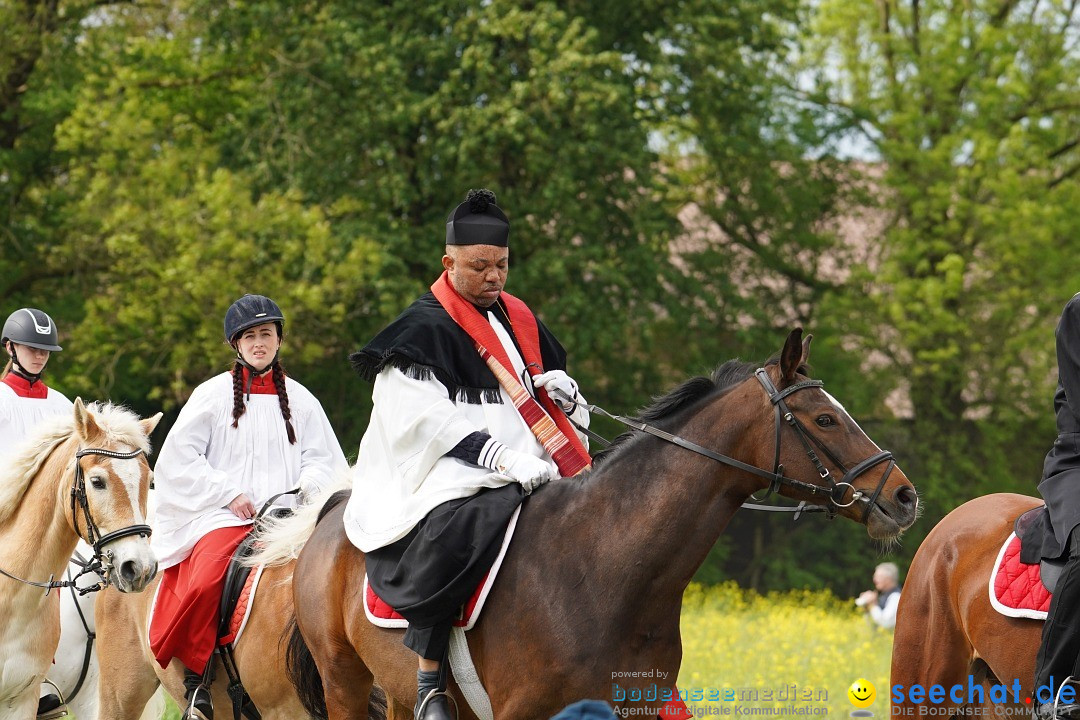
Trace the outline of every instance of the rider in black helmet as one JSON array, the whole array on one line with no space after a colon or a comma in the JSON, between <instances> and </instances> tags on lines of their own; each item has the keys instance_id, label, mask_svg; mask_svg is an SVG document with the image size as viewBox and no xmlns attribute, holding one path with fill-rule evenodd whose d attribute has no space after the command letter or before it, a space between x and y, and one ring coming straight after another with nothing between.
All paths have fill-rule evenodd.
<instances>
[{"instance_id":1,"label":"rider in black helmet","mask_svg":"<svg viewBox=\"0 0 1080 720\"><path fill-rule=\"evenodd\" d=\"M255 370L242 356L237 346L237 341L243 331L261 324L271 322L275 323L279 340L283 334L284 315L277 304L269 298L261 295L246 294L231 305L227 311L224 321L224 332L226 340L237 352L236 362L250 372L245 393L250 389L251 379L255 377ZM278 364L277 353L270 363L271 369Z\"/></svg>"},{"instance_id":2,"label":"rider in black helmet","mask_svg":"<svg viewBox=\"0 0 1080 720\"><path fill-rule=\"evenodd\" d=\"M31 384L39 380L50 353L63 350L58 343L58 332L55 324L47 313L33 308L22 308L11 314L4 323L2 334L2 343L11 358L3 373L14 372L27 379ZM18 353L21 345L24 357L21 361Z\"/></svg>"},{"instance_id":3,"label":"rider in black helmet","mask_svg":"<svg viewBox=\"0 0 1080 720\"><path fill-rule=\"evenodd\" d=\"M283 340L284 314L275 302L262 295L243 295L228 308L224 321L224 338L236 353L231 369L203 382L193 391L164 442L155 467L158 531L151 541L162 572L154 614L148 630L151 651L162 668L177 660L184 665L187 707L182 717L214 718L208 687L217 646L221 598L229 559L252 527L257 509L279 494L298 487L307 495L328 487L348 466L321 404L309 390L286 374L277 356Z\"/></svg>"}]
</instances>

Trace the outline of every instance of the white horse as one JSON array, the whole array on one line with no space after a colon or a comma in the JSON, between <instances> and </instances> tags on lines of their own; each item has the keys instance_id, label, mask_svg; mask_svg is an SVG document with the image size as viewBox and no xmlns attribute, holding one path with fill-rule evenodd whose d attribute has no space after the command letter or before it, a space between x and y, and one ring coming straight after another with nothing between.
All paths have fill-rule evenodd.
<instances>
[{"instance_id":1,"label":"white horse","mask_svg":"<svg viewBox=\"0 0 1080 720\"><path fill-rule=\"evenodd\" d=\"M156 574L157 564L149 546L145 512L151 472L145 456L149 449L149 436L162 415L142 420L127 410L110 404L86 406L77 398L71 416L62 415L45 422L0 471L0 716L17 720L34 719L41 683L50 670L60 640L60 591L48 587L63 580L68 563L80 538L91 542L105 578L121 592L141 592Z\"/></svg>"}]
</instances>

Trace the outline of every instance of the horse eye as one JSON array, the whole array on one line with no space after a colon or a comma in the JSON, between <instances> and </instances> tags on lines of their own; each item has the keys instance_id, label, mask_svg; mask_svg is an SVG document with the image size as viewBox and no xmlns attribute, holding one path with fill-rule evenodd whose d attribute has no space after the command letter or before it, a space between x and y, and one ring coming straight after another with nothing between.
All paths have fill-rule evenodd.
<instances>
[{"instance_id":1,"label":"horse eye","mask_svg":"<svg viewBox=\"0 0 1080 720\"><path fill-rule=\"evenodd\" d=\"M816 420L816 424L821 427L827 427L831 426L835 424L831 416L827 415L820 415Z\"/></svg>"},{"instance_id":2,"label":"horse eye","mask_svg":"<svg viewBox=\"0 0 1080 720\"><path fill-rule=\"evenodd\" d=\"M91 484L94 489L101 490L105 489L106 485L105 479L99 476L96 476L91 479Z\"/></svg>"}]
</instances>

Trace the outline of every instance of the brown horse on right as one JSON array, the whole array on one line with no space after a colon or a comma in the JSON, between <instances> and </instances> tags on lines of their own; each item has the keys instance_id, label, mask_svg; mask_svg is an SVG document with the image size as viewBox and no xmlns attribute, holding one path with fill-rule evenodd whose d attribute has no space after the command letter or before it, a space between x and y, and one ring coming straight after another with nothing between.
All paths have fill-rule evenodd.
<instances>
[{"instance_id":1,"label":"brown horse on right","mask_svg":"<svg viewBox=\"0 0 1080 720\"><path fill-rule=\"evenodd\" d=\"M829 506L833 511L866 525L871 538L893 539L916 520L917 494L909 481L819 384L802 376L810 342L797 328L788 337L779 359L757 374L753 365L730 361L709 377L692 378L641 414L644 420L746 465L735 467L636 430L620 440L585 474L549 483L529 497L482 616L468 636L473 659L497 718L545 718L581 698L609 699L632 688L669 690L675 684L681 661L680 616L683 591L730 519L750 495L768 485L769 469L782 464L793 484L783 484L780 494ZM364 555L349 542L342 527L343 503L329 506L298 558L293 585L298 625L324 683L321 689L313 677L311 663L300 662L300 695L309 711L318 713L324 687L326 716L334 720L367 718L368 693L374 681L386 692L392 718L409 718L416 693L416 655L402 645L402 631L377 628L367 621L363 607ZM658 711L663 703L626 701L613 703L634 713ZM475 717L452 685L463 718ZM653 673L652 679L625 677L631 673ZM845 477L837 484L825 469Z\"/></svg>"},{"instance_id":2,"label":"brown horse on right","mask_svg":"<svg viewBox=\"0 0 1080 720\"><path fill-rule=\"evenodd\" d=\"M1034 668L1043 625L1042 621L1004 616L992 607L989 594L989 581L998 552L1012 531L1018 515L1043 503L1040 499L1016 494L993 494L971 500L952 511L928 534L914 557L904 585L898 609L892 659L891 684L902 687L897 705L910 707L909 689L916 684L926 690L938 684L946 691L939 708L958 708L974 698L973 706L1012 704L1031 709L1028 700L1034 691ZM994 685L1005 686L1008 694L997 693L1006 703L992 702L987 691ZM948 689L960 684L959 703L948 697ZM970 693L968 684L983 686L982 693ZM1048 689L1038 702L1051 701Z\"/></svg>"}]
</instances>

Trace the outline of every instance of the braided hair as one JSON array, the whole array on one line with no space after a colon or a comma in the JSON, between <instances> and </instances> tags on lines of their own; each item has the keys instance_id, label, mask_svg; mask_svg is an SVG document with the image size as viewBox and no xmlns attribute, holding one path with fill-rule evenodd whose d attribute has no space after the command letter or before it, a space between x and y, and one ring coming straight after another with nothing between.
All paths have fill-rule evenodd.
<instances>
[{"instance_id":1,"label":"braided hair","mask_svg":"<svg viewBox=\"0 0 1080 720\"><path fill-rule=\"evenodd\" d=\"M279 401L279 406L285 423L290 444L296 444L296 439L294 428L291 422L291 411L288 398L285 380L285 374L279 361L273 364L272 379L276 388Z\"/></svg>"},{"instance_id":2,"label":"braided hair","mask_svg":"<svg viewBox=\"0 0 1080 720\"><path fill-rule=\"evenodd\" d=\"M291 419L291 414L285 381L285 374L280 362L276 358L272 364L272 379L276 389L279 401L279 405L285 424L290 444L296 444L296 435ZM232 370L233 380L233 428L238 427L239 418L246 412L246 405L244 399L243 372L245 365L238 357Z\"/></svg>"},{"instance_id":3,"label":"braided hair","mask_svg":"<svg viewBox=\"0 0 1080 720\"><path fill-rule=\"evenodd\" d=\"M232 370L233 382L233 420L232 427L237 428L239 419L246 411L246 406L244 402L243 373L244 366L238 358L235 362Z\"/></svg>"}]
</instances>

